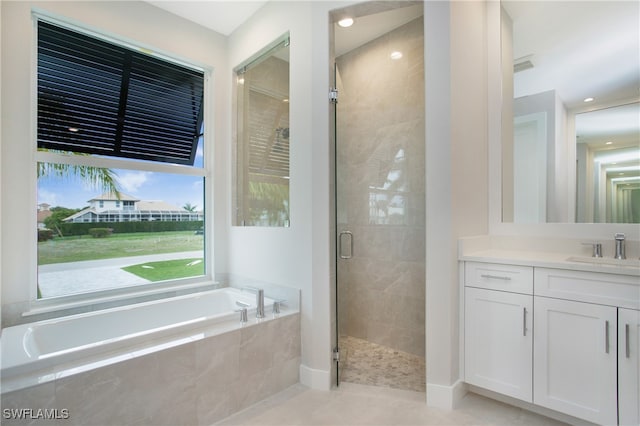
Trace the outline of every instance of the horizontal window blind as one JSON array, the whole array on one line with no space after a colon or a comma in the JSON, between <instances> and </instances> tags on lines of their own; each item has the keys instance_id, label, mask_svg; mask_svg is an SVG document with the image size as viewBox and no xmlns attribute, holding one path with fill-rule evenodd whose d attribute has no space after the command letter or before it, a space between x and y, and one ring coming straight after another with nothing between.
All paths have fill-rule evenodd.
<instances>
[{"instance_id":1,"label":"horizontal window blind","mask_svg":"<svg viewBox=\"0 0 640 426\"><path fill-rule=\"evenodd\" d=\"M37 68L38 122L38 147L49 149L188 165L193 165L202 125L203 107L204 74L200 72L43 21L38 21L38 64Z\"/></svg>"}]
</instances>

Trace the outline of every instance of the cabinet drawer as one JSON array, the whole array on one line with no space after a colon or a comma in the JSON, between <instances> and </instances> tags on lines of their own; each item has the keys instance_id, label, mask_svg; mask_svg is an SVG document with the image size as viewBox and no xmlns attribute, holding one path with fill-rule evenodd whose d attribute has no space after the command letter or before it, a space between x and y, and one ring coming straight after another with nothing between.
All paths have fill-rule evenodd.
<instances>
[{"instance_id":1,"label":"cabinet drawer","mask_svg":"<svg viewBox=\"0 0 640 426\"><path fill-rule=\"evenodd\" d=\"M533 294L533 268L526 266L509 265L477 262L465 262L465 286L482 288L526 294Z\"/></svg>"},{"instance_id":2,"label":"cabinet drawer","mask_svg":"<svg viewBox=\"0 0 640 426\"><path fill-rule=\"evenodd\" d=\"M635 309L640 309L640 278L632 276L613 274L542 268L536 268L535 277L535 295L570 300Z\"/></svg>"}]
</instances>

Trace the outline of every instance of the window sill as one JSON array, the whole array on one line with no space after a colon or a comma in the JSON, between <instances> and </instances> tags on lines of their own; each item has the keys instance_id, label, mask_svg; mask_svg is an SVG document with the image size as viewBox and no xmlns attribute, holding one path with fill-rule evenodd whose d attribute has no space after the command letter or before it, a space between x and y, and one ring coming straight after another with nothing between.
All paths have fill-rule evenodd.
<instances>
[{"instance_id":1,"label":"window sill","mask_svg":"<svg viewBox=\"0 0 640 426\"><path fill-rule=\"evenodd\" d=\"M197 280L193 279L178 282L174 281L155 285L136 291L131 291L131 288L109 290L88 294L73 295L37 300L33 301L28 309L20 315L24 318L34 317L59 312L61 316L138 303L145 301L205 290L222 287L220 282L212 280L204 280L202 276ZM54 317L58 315L47 315L47 317Z\"/></svg>"}]
</instances>

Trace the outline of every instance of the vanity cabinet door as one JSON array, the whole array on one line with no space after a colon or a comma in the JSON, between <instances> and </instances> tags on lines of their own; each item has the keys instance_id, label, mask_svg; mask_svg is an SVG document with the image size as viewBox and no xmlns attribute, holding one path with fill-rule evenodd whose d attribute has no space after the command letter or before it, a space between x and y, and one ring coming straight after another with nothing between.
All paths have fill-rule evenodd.
<instances>
[{"instance_id":1,"label":"vanity cabinet door","mask_svg":"<svg viewBox=\"0 0 640 426\"><path fill-rule=\"evenodd\" d=\"M533 403L599 424L617 424L617 373L616 369L617 337L616 327L617 308L608 306L541 297L534 297L534 398Z\"/></svg>"},{"instance_id":2,"label":"vanity cabinet door","mask_svg":"<svg viewBox=\"0 0 640 426\"><path fill-rule=\"evenodd\" d=\"M533 296L490 290L465 287L465 382L529 402L532 402L532 308Z\"/></svg>"},{"instance_id":3,"label":"vanity cabinet door","mask_svg":"<svg viewBox=\"0 0 640 426\"><path fill-rule=\"evenodd\" d=\"M618 311L618 358L619 392L618 396L619 412L619 421L620 425L640 425L640 357L640 311L620 308Z\"/></svg>"}]
</instances>

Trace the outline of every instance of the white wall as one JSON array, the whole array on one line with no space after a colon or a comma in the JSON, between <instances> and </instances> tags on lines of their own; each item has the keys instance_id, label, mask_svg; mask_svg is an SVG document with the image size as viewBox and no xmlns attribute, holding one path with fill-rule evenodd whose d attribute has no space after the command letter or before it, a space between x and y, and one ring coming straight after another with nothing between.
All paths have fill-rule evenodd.
<instances>
[{"instance_id":1,"label":"white wall","mask_svg":"<svg viewBox=\"0 0 640 426\"><path fill-rule=\"evenodd\" d=\"M426 160L426 201L427 205L426 248L426 268L427 398L429 405L452 407L455 403L456 384L460 378L459 363L459 301L457 255L457 241L459 237L486 234L488 230L488 199L486 79L486 5L482 2L426 2L425 7Z\"/></svg>"},{"instance_id":2,"label":"white wall","mask_svg":"<svg viewBox=\"0 0 640 426\"><path fill-rule=\"evenodd\" d=\"M63 2L0 2L2 13L2 98L1 197L2 206L11 205L11 209L2 211L1 262L3 266L0 274L3 305L23 304L28 301L36 278L35 222L36 218L36 174L33 156L35 145L34 116L32 75L35 51L35 44L31 9L37 8L95 29L213 69L213 107L216 119L212 141L209 146L215 146L217 152L207 151L208 160L216 159L216 177L227 169L223 141L228 139L228 109L229 89L228 80L222 78L228 69L225 37L143 2ZM215 251L216 269L226 269L226 247L222 246L227 228L222 226L216 229ZM227 211L220 203L215 205L216 223L225 224ZM226 182L221 179L215 179L216 191L224 191Z\"/></svg>"}]
</instances>

